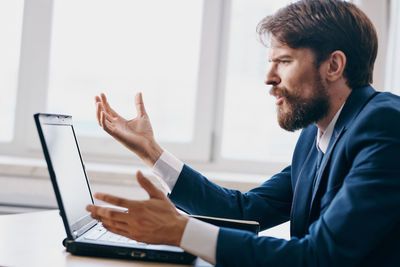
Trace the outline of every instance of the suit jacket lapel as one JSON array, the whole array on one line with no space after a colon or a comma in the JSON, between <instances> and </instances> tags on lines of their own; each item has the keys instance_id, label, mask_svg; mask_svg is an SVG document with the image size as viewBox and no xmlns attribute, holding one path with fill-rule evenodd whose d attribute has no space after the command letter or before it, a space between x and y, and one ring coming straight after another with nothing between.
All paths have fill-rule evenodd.
<instances>
[{"instance_id":1,"label":"suit jacket lapel","mask_svg":"<svg viewBox=\"0 0 400 267\"><path fill-rule=\"evenodd\" d=\"M316 177L315 186L312 193L311 204L310 206L312 207L318 190L319 189L322 177L324 177L324 173L329 162L332 154L332 152L337 142L344 131L344 127L342 127L342 128L338 130L334 130L326 153L321 163L321 165ZM310 214L312 210L312 208L311 207L310 210Z\"/></svg>"},{"instance_id":2,"label":"suit jacket lapel","mask_svg":"<svg viewBox=\"0 0 400 267\"><path fill-rule=\"evenodd\" d=\"M310 207L310 202L312 191L313 177L314 179L316 168L316 160L318 152L315 146L315 140L311 147L300 171L297 177L296 185L294 191L293 199L290 217L291 217L291 236L303 237L302 236L307 228L308 216L309 212L308 211Z\"/></svg>"},{"instance_id":3,"label":"suit jacket lapel","mask_svg":"<svg viewBox=\"0 0 400 267\"><path fill-rule=\"evenodd\" d=\"M371 98L378 93L370 86L365 87L353 90L349 96L336 123L327 151L321 163L320 169L316 178L315 186L312 194L309 212L309 217L313 209L313 205L322 180L324 179L328 179L328 177L325 173L326 169L329 164L331 156L337 142L351 123L358 115L362 109L368 102Z\"/></svg>"}]
</instances>

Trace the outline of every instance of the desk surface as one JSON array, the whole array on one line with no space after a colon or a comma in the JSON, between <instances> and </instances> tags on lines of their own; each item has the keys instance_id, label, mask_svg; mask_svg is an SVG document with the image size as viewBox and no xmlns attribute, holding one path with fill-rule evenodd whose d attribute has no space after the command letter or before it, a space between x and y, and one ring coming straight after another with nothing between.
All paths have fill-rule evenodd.
<instances>
[{"instance_id":1,"label":"desk surface","mask_svg":"<svg viewBox=\"0 0 400 267\"><path fill-rule=\"evenodd\" d=\"M166 266L177 266L181 267L185 265L143 262L130 260L123 260L99 258L90 257L74 256L67 252L63 246L61 241L66 237L61 218L58 214L58 210L51 211L38 212L12 215L4 215L0 216L0 266L67 266L69 267L74 266L78 267L94 266L98 267L105 266L128 266L132 267L139 266L157 267ZM212 266L198 258L194 266Z\"/></svg>"}]
</instances>

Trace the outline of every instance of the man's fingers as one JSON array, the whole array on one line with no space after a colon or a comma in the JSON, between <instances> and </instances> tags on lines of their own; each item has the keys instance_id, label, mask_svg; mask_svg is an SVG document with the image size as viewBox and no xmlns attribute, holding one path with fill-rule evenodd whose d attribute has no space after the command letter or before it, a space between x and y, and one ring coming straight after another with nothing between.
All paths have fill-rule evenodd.
<instances>
[{"instance_id":1,"label":"man's fingers","mask_svg":"<svg viewBox=\"0 0 400 267\"><path fill-rule=\"evenodd\" d=\"M95 96L96 113L97 118L98 122L99 125L102 126L101 123L101 118L100 114L102 110L101 100L99 96Z\"/></svg>"},{"instance_id":2,"label":"man's fingers","mask_svg":"<svg viewBox=\"0 0 400 267\"><path fill-rule=\"evenodd\" d=\"M129 208L131 203L131 201L127 199L112 195L103 193L95 193L94 196L97 199L108 203L114 205L122 207Z\"/></svg>"},{"instance_id":3,"label":"man's fingers","mask_svg":"<svg viewBox=\"0 0 400 267\"><path fill-rule=\"evenodd\" d=\"M106 223L103 223L103 225L107 230L116 234L121 235L129 238L131 237L129 237L130 233L124 229L119 228L117 227L113 227L113 226Z\"/></svg>"},{"instance_id":4,"label":"man's fingers","mask_svg":"<svg viewBox=\"0 0 400 267\"><path fill-rule=\"evenodd\" d=\"M97 101L97 99L96 100L96 112L98 123L102 128L101 115L102 110L103 112L101 102ZM97 98L99 97L95 97Z\"/></svg>"},{"instance_id":5,"label":"man's fingers","mask_svg":"<svg viewBox=\"0 0 400 267\"><path fill-rule=\"evenodd\" d=\"M126 222L128 215L127 213L115 209L104 207L102 207L94 205L87 205L86 210L90 212L93 218L103 222L105 219L110 225L111 221L119 222L118 224L116 223L114 224L120 226L128 224Z\"/></svg>"},{"instance_id":6,"label":"man's fingers","mask_svg":"<svg viewBox=\"0 0 400 267\"><path fill-rule=\"evenodd\" d=\"M104 110L109 114L112 116L118 116L118 115L110 106L104 93L101 93L100 95L101 101L103 105Z\"/></svg>"},{"instance_id":7,"label":"man's fingers","mask_svg":"<svg viewBox=\"0 0 400 267\"><path fill-rule=\"evenodd\" d=\"M121 221L117 219L110 219L103 217L102 216L101 221L103 225L107 225L111 227L127 231L127 229L128 231L130 226L124 221Z\"/></svg>"},{"instance_id":8,"label":"man's fingers","mask_svg":"<svg viewBox=\"0 0 400 267\"><path fill-rule=\"evenodd\" d=\"M136 174L138 182L142 188L143 188L146 190L150 197L151 198L163 199L166 198L166 197L163 192L156 187L150 180L143 176L143 175L139 170Z\"/></svg>"},{"instance_id":9,"label":"man's fingers","mask_svg":"<svg viewBox=\"0 0 400 267\"><path fill-rule=\"evenodd\" d=\"M143 116L147 114L145 108L143 100L142 93L140 92L136 94L135 99L135 104L137 112L138 117L139 117Z\"/></svg>"},{"instance_id":10,"label":"man's fingers","mask_svg":"<svg viewBox=\"0 0 400 267\"><path fill-rule=\"evenodd\" d=\"M111 116L102 110L100 111L101 119L102 123L107 121L107 122L111 123L113 119Z\"/></svg>"},{"instance_id":11,"label":"man's fingers","mask_svg":"<svg viewBox=\"0 0 400 267\"><path fill-rule=\"evenodd\" d=\"M95 193L94 196L97 199L108 203L113 205L128 208L134 208L138 206L140 206L140 201L131 200L124 198L116 196L110 194L102 193Z\"/></svg>"},{"instance_id":12,"label":"man's fingers","mask_svg":"<svg viewBox=\"0 0 400 267\"><path fill-rule=\"evenodd\" d=\"M112 120L111 116L106 113L103 111L100 112L100 117L101 125L105 131L111 135L113 135L114 129L114 127L112 125Z\"/></svg>"}]
</instances>

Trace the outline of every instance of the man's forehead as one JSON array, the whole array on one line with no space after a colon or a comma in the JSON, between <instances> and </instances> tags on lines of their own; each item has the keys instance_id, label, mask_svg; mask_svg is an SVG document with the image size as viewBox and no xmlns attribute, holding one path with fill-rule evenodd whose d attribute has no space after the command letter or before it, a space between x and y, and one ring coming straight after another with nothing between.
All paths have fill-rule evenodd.
<instances>
[{"instance_id":1,"label":"man's forehead","mask_svg":"<svg viewBox=\"0 0 400 267\"><path fill-rule=\"evenodd\" d=\"M295 53L294 49L293 49L288 46L284 44L276 45L272 45L271 43L271 45L269 48L269 55L270 59L277 57L279 57L283 55L291 55Z\"/></svg>"},{"instance_id":2,"label":"man's forehead","mask_svg":"<svg viewBox=\"0 0 400 267\"><path fill-rule=\"evenodd\" d=\"M286 44L280 41L274 37L271 37L269 43L271 48L275 48L286 47L284 46L289 47Z\"/></svg>"},{"instance_id":3,"label":"man's forehead","mask_svg":"<svg viewBox=\"0 0 400 267\"><path fill-rule=\"evenodd\" d=\"M312 57L315 55L314 54L310 49L306 48L292 48L290 47L286 44L279 41L274 38L271 38L270 42L269 53L269 59L270 61L281 57L290 57L295 58Z\"/></svg>"}]
</instances>

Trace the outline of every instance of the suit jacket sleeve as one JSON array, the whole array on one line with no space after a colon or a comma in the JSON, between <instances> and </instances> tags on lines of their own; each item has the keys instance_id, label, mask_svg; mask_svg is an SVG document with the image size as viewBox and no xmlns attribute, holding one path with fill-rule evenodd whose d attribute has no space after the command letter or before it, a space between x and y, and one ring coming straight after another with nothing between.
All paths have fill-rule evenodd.
<instances>
[{"instance_id":1,"label":"suit jacket sleeve","mask_svg":"<svg viewBox=\"0 0 400 267\"><path fill-rule=\"evenodd\" d=\"M210 181L203 176L186 165L184 165L181 173L169 197L173 201L175 205L192 214L209 216L258 221L261 229L265 229L281 223L287 221L289 217L292 198L292 192L290 176L291 168L290 166L286 168L280 173L274 176L265 182L260 186L246 193L242 193L237 190L231 190L221 187Z\"/></svg>"}]
</instances>

